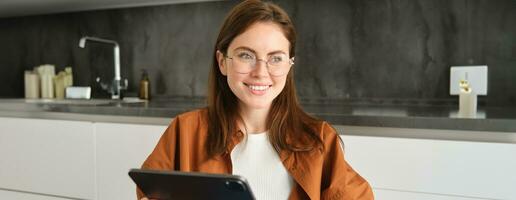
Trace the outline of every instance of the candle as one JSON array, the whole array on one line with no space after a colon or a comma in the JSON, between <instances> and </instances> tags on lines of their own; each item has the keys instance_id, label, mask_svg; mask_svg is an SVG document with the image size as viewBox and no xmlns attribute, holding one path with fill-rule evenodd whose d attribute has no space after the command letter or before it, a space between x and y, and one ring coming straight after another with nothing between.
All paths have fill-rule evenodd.
<instances>
[{"instance_id":1,"label":"candle","mask_svg":"<svg viewBox=\"0 0 516 200\"><path fill-rule=\"evenodd\" d=\"M25 89L25 98L31 99L35 99L39 98L40 95L39 90L39 78L38 74L37 74L32 71L25 71L24 77Z\"/></svg>"},{"instance_id":2,"label":"candle","mask_svg":"<svg viewBox=\"0 0 516 200\"><path fill-rule=\"evenodd\" d=\"M470 88L468 83L466 82L468 81L461 81L460 84L461 89L459 95L459 111L458 115L459 117L468 118L474 118L476 117L477 107L477 96L475 92Z\"/></svg>"}]
</instances>

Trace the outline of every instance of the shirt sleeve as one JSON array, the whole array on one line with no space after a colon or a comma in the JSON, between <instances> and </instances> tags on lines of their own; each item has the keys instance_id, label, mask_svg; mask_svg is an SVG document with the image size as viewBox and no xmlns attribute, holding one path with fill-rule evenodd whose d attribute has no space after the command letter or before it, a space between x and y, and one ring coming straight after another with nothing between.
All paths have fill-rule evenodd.
<instances>
[{"instance_id":1,"label":"shirt sleeve","mask_svg":"<svg viewBox=\"0 0 516 200\"><path fill-rule=\"evenodd\" d=\"M341 140L335 129L325 122L323 125L324 158L323 167L323 179L321 185L321 200L332 200L336 199L343 200L373 200L374 198L371 188L367 181L363 178L345 161L343 149L341 145Z\"/></svg>"},{"instance_id":2,"label":"shirt sleeve","mask_svg":"<svg viewBox=\"0 0 516 200\"><path fill-rule=\"evenodd\" d=\"M176 144L179 127L179 119L176 117L165 131L161 137L153 151L147 158L144 162L141 167L143 169L166 170L173 170L178 163L175 162L176 158L177 150L177 146ZM137 186L137 199L139 200L144 196L141 190Z\"/></svg>"}]
</instances>

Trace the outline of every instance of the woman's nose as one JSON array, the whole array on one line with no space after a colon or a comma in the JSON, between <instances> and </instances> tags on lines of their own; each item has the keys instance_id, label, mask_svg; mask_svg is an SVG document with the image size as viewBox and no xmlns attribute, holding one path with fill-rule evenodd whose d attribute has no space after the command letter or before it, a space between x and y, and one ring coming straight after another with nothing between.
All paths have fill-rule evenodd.
<instances>
[{"instance_id":1,"label":"woman's nose","mask_svg":"<svg viewBox=\"0 0 516 200\"><path fill-rule=\"evenodd\" d=\"M257 76L268 76L269 74L268 70L267 61L262 59L257 59L254 67L252 72L252 75Z\"/></svg>"}]
</instances>

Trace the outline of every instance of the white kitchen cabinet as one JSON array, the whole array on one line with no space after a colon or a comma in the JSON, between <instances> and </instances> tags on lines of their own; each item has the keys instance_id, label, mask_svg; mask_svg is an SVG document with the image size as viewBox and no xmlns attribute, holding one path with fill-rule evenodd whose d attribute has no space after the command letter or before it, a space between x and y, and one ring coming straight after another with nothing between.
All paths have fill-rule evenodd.
<instances>
[{"instance_id":1,"label":"white kitchen cabinet","mask_svg":"<svg viewBox=\"0 0 516 200\"><path fill-rule=\"evenodd\" d=\"M508 143L493 143L402 138L376 137L343 135L342 138L344 142L346 159L363 177L367 179L375 190L379 189L376 195L377 199L394 199L398 200L427 199L459 199L463 198L486 199L516 199L516 145ZM438 196L425 198L424 194ZM424 134L424 130L414 130ZM419 198L414 198L415 194Z\"/></svg>"},{"instance_id":2,"label":"white kitchen cabinet","mask_svg":"<svg viewBox=\"0 0 516 200\"><path fill-rule=\"evenodd\" d=\"M21 192L28 192L39 194L82 199L93 199L95 195L94 164L94 142L93 123L61 120L28 119L18 118L0 118L0 189L7 190L15 190ZM4 196L23 195L5 191L1 191L0 199L11 199Z\"/></svg>"},{"instance_id":3,"label":"white kitchen cabinet","mask_svg":"<svg viewBox=\"0 0 516 200\"><path fill-rule=\"evenodd\" d=\"M160 137L168 126L144 125L121 124L115 123L95 123L96 135L96 169L97 173L96 180L97 180L98 200L123 199L136 199L136 186L128 175L129 168L139 168L148 155L152 152Z\"/></svg>"},{"instance_id":4,"label":"white kitchen cabinet","mask_svg":"<svg viewBox=\"0 0 516 200\"><path fill-rule=\"evenodd\" d=\"M0 190L0 199L5 200L68 200L71 198L64 198L53 196L39 194L35 194L23 192L10 191L4 190Z\"/></svg>"},{"instance_id":5,"label":"white kitchen cabinet","mask_svg":"<svg viewBox=\"0 0 516 200\"><path fill-rule=\"evenodd\" d=\"M63 199L135 199L135 186L127 174L129 168L138 168L153 149L166 127L162 125L151 125L39 119L13 118L0 118L0 199L56 200ZM337 127L342 136L347 161L372 185L377 200L452 200L493 199L516 199L516 193L513 189L516 184L516 144L404 138L369 136L359 136L362 126L352 131L359 131L346 135L348 130ZM425 134L425 129L413 129L420 134Z\"/></svg>"},{"instance_id":6,"label":"white kitchen cabinet","mask_svg":"<svg viewBox=\"0 0 516 200\"><path fill-rule=\"evenodd\" d=\"M431 194L427 193L411 192L399 191L380 189L374 189L374 194L376 199L381 200L483 200L483 198L471 198L459 196L446 195L438 194ZM491 199L484 199L487 200L493 200Z\"/></svg>"}]
</instances>

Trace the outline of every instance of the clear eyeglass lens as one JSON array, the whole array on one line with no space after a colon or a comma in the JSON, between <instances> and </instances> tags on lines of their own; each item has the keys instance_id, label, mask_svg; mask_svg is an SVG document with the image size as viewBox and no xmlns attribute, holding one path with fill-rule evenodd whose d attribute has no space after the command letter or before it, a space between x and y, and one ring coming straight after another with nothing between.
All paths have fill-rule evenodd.
<instances>
[{"instance_id":1,"label":"clear eyeglass lens","mask_svg":"<svg viewBox=\"0 0 516 200\"><path fill-rule=\"evenodd\" d=\"M287 59L286 55L272 55L274 56L270 56L267 62L268 62L269 65L275 66L279 66L288 65L288 57Z\"/></svg>"},{"instance_id":2,"label":"clear eyeglass lens","mask_svg":"<svg viewBox=\"0 0 516 200\"><path fill-rule=\"evenodd\" d=\"M253 53L247 52L243 51L245 52L239 52L236 54L236 58L240 61L246 63L254 63L256 61L256 57Z\"/></svg>"},{"instance_id":3,"label":"clear eyeglass lens","mask_svg":"<svg viewBox=\"0 0 516 200\"><path fill-rule=\"evenodd\" d=\"M256 65L259 59L251 52L245 51L236 52L234 57L231 58L233 62L233 66L236 71L242 73L248 73L252 71ZM284 54L276 54L268 57L266 61L267 67L270 74L277 76L286 74L289 70L292 63L288 56Z\"/></svg>"}]
</instances>

